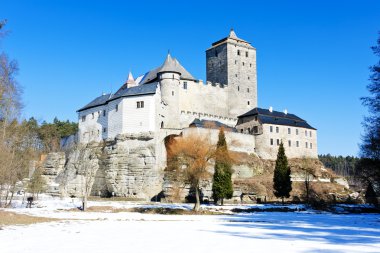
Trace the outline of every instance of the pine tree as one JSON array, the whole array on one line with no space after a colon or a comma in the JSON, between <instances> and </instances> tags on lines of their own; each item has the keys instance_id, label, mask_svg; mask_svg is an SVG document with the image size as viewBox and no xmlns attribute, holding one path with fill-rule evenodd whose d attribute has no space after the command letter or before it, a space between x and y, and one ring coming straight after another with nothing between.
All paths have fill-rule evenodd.
<instances>
[{"instance_id":1,"label":"pine tree","mask_svg":"<svg viewBox=\"0 0 380 253\"><path fill-rule=\"evenodd\" d=\"M288 162L287 158L285 154L285 150L282 142L281 141L278 151L276 163L274 173L273 183L274 193L275 196L282 199L282 203L284 203L284 197L288 198L290 197L289 193L291 192L292 188L291 184L290 171L290 167L288 166Z\"/></svg>"},{"instance_id":2,"label":"pine tree","mask_svg":"<svg viewBox=\"0 0 380 253\"><path fill-rule=\"evenodd\" d=\"M363 124L365 129L365 133L362 139L361 150L361 159L358 166L359 177L366 182L370 182L380 184L380 62L378 59L377 63L370 68L371 73L369 80L370 82L367 86L368 91L370 92L370 96L361 98L363 105L367 106L369 112L369 116L365 117ZM377 45L372 47L373 53L378 57L380 57L380 32L377 41Z\"/></svg>"},{"instance_id":3,"label":"pine tree","mask_svg":"<svg viewBox=\"0 0 380 253\"><path fill-rule=\"evenodd\" d=\"M227 142L226 144L225 135L222 127L219 132L219 136L217 146L215 160L215 171L213 177L213 187L212 185L213 197L216 204L219 199L221 201L221 205L223 205L223 200L232 198L233 192L232 182L231 178L232 174L231 163L231 159L228 153Z\"/></svg>"}]
</instances>

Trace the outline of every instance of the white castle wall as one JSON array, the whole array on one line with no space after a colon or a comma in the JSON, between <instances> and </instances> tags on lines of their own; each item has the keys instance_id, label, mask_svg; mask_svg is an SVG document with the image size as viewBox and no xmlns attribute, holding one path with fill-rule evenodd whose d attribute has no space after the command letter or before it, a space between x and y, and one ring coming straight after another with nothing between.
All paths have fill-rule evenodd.
<instances>
[{"instance_id":1,"label":"white castle wall","mask_svg":"<svg viewBox=\"0 0 380 253\"><path fill-rule=\"evenodd\" d=\"M107 114L103 117L103 112L104 110L108 111L106 106L99 106L97 107L91 108L84 111L79 112L78 116L79 126L78 125L79 131L79 141L82 142L96 141L98 142L107 137L105 132L104 134L102 129L108 126L108 119ZM82 117L86 117L83 122Z\"/></svg>"}]
</instances>

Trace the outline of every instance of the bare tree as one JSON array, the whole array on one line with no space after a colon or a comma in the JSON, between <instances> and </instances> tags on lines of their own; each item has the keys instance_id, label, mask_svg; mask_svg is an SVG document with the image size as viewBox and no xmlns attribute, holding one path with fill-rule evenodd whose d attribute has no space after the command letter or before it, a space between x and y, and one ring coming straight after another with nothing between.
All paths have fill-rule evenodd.
<instances>
[{"instance_id":1,"label":"bare tree","mask_svg":"<svg viewBox=\"0 0 380 253\"><path fill-rule=\"evenodd\" d=\"M78 174L81 178L81 188L82 206L82 210L86 212L87 206L87 201L89 196L91 192L92 186L94 182L96 173L99 166L97 162L97 156L93 148L91 147L92 143L86 145L84 144L78 144L74 147L73 152L74 156L74 162L75 160L74 166L76 169Z\"/></svg>"},{"instance_id":2,"label":"bare tree","mask_svg":"<svg viewBox=\"0 0 380 253\"><path fill-rule=\"evenodd\" d=\"M199 211L200 207L200 185L202 181L210 178L211 174L208 168L212 165L211 160L215 154L215 146L211 144L208 137L197 135L192 135L175 139L168 148L168 164L167 171L176 174L175 180L188 184L194 189L195 193L196 202L194 206L194 211Z\"/></svg>"},{"instance_id":3,"label":"bare tree","mask_svg":"<svg viewBox=\"0 0 380 253\"><path fill-rule=\"evenodd\" d=\"M314 170L312 164L312 160L309 158L305 158L305 156L302 160L302 165L301 165L304 172L304 183L305 187L306 203L309 203L310 198L311 184L313 177Z\"/></svg>"}]
</instances>

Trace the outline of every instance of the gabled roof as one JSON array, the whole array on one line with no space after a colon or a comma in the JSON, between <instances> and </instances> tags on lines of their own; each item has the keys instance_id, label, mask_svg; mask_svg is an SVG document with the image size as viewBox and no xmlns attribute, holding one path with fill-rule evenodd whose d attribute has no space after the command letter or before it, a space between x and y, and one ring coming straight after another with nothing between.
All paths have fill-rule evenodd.
<instances>
[{"instance_id":1,"label":"gabled roof","mask_svg":"<svg viewBox=\"0 0 380 253\"><path fill-rule=\"evenodd\" d=\"M96 98L92 101L83 107L78 110L77 112L79 112L88 109L98 106L106 104L109 98L110 99L112 95L113 94L104 94Z\"/></svg>"},{"instance_id":2,"label":"gabled roof","mask_svg":"<svg viewBox=\"0 0 380 253\"><path fill-rule=\"evenodd\" d=\"M239 116L238 117L239 119L251 116L257 116L259 121L263 124L285 125L305 128L317 130L311 126L304 120L297 116L296 115L282 112L259 108L254 108L246 113Z\"/></svg>"},{"instance_id":3,"label":"gabled roof","mask_svg":"<svg viewBox=\"0 0 380 253\"><path fill-rule=\"evenodd\" d=\"M128 87L124 86L118 90L115 94L109 94L103 95L95 99L88 104L77 111L78 112L95 107L99 106L104 105L113 100L123 97L142 95L155 94L156 92L157 87L158 83L148 83L150 84L141 85L128 88Z\"/></svg>"},{"instance_id":4,"label":"gabled roof","mask_svg":"<svg viewBox=\"0 0 380 253\"><path fill-rule=\"evenodd\" d=\"M196 80L179 62L176 58L172 58L170 54L168 54L164 62L161 66L150 71L146 73L140 82L141 83L143 84L151 82L156 81L158 72L159 73L166 72L172 72L180 74L180 78L184 80Z\"/></svg>"},{"instance_id":5,"label":"gabled roof","mask_svg":"<svg viewBox=\"0 0 380 253\"><path fill-rule=\"evenodd\" d=\"M222 123L218 121L208 120L201 120L197 118L188 126L190 127L207 128L218 129L222 127L223 127L225 131L236 132L238 131L234 128Z\"/></svg>"},{"instance_id":6,"label":"gabled roof","mask_svg":"<svg viewBox=\"0 0 380 253\"><path fill-rule=\"evenodd\" d=\"M114 100L118 98L123 97L133 96L140 95L155 94L156 92L157 87L158 83L150 83L148 84L140 85L124 89L120 89L114 94L110 100Z\"/></svg>"}]
</instances>

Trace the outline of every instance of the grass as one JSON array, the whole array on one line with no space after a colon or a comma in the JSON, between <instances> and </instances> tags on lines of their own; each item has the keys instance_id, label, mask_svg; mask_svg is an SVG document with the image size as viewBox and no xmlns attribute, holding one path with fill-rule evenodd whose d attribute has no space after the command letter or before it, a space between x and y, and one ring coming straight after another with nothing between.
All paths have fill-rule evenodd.
<instances>
[{"instance_id":1,"label":"grass","mask_svg":"<svg viewBox=\"0 0 380 253\"><path fill-rule=\"evenodd\" d=\"M30 216L28 215L20 214L4 211L0 211L0 227L4 226L15 225L26 225L44 222L48 222L55 221L60 220L58 219L41 217Z\"/></svg>"}]
</instances>

